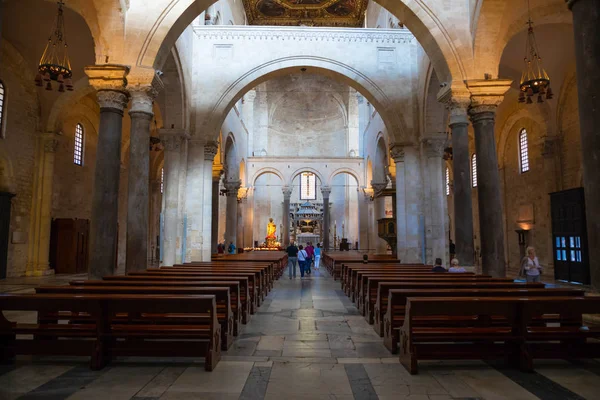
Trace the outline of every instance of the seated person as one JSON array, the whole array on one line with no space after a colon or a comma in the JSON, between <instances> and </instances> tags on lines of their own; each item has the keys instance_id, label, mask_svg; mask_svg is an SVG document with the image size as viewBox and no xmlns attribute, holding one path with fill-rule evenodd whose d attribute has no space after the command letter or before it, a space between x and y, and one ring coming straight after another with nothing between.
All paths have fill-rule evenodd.
<instances>
[{"instance_id":1,"label":"seated person","mask_svg":"<svg viewBox=\"0 0 600 400\"><path fill-rule=\"evenodd\" d=\"M467 272L465 269L465 268L459 266L459 262L458 259L454 258L451 261L451 266L448 271L448 272L453 273L463 273Z\"/></svg>"},{"instance_id":2,"label":"seated person","mask_svg":"<svg viewBox=\"0 0 600 400\"><path fill-rule=\"evenodd\" d=\"M442 262L441 258L436 258L434 267L433 267L431 271L434 272L447 272L447 270L442 266Z\"/></svg>"}]
</instances>

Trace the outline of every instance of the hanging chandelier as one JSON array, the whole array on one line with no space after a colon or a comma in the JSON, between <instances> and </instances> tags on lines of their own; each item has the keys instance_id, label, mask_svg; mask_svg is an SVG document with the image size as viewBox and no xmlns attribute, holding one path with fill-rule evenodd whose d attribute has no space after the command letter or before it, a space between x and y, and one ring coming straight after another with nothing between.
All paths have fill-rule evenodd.
<instances>
[{"instance_id":1,"label":"hanging chandelier","mask_svg":"<svg viewBox=\"0 0 600 400\"><path fill-rule=\"evenodd\" d=\"M550 79L543 67L534 32L529 3L528 1L528 10L529 14L528 25L528 30L526 42L526 52L524 60L525 66L520 83L519 103L533 104L533 96L537 95L537 103L543 103L544 94L547 100L553 99L552 89L550 87Z\"/></svg>"},{"instance_id":2,"label":"hanging chandelier","mask_svg":"<svg viewBox=\"0 0 600 400\"><path fill-rule=\"evenodd\" d=\"M38 70L35 80L36 85L41 87L45 85L46 90L52 90L52 85L51 81L56 81L59 85L58 92L64 92L66 90L73 91L71 64L68 55L68 46L66 41L66 37L63 10L64 2L61 0L57 2L58 8L57 16L46 46L39 63Z\"/></svg>"}]
</instances>

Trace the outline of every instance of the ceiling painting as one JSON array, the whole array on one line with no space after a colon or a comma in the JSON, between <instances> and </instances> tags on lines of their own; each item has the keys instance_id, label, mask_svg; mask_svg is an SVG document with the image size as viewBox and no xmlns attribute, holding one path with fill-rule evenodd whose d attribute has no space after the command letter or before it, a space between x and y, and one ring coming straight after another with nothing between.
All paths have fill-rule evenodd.
<instances>
[{"instance_id":1,"label":"ceiling painting","mask_svg":"<svg viewBox=\"0 0 600 400\"><path fill-rule=\"evenodd\" d=\"M243 0L249 24L254 25L289 26L363 27L365 12L368 0Z\"/></svg>"}]
</instances>

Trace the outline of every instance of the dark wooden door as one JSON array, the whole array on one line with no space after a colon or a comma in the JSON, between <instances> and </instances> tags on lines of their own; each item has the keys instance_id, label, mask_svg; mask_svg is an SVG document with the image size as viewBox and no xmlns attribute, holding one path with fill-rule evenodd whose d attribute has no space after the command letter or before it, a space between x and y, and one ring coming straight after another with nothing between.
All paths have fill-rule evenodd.
<instances>
[{"instance_id":1,"label":"dark wooden door","mask_svg":"<svg viewBox=\"0 0 600 400\"><path fill-rule=\"evenodd\" d=\"M0 192L0 279L5 279L7 275L7 261L9 240L10 234L9 230L10 226L11 200L14 194L5 192Z\"/></svg>"},{"instance_id":2,"label":"dark wooden door","mask_svg":"<svg viewBox=\"0 0 600 400\"><path fill-rule=\"evenodd\" d=\"M51 247L51 265L57 274L66 274L83 273L87 271L88 265L88 248L89 226L89 220L79 219L61 219L52 220Z\"/></svg>"},{"instance_id":3,"label":"dark wooden door","mask_svg":"<svg viewBox=\"0 0 600 400\"><path fill-rule=\"evenodd\" d=\"M553 256L555 268L555 279L570 282L585 284L590 284L588 253L584 192L583 188L577 188L551 194L552 233L553 247Z\"/></svg>"}]
</instances>

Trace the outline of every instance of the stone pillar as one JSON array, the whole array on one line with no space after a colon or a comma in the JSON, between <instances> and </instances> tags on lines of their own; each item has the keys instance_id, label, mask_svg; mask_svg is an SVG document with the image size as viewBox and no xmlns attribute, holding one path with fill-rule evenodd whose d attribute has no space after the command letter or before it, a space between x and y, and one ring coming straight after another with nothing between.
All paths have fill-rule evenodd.
<instances>
[{"instance_id":1,"label":"stone pillar","mask_svg":"<svg viewBox=\"0 0 600 400\"><path fill-rule=\"evenodd\" d=\"M405 181L405 157L404 146L396 145L390 148L390 154L395 163L396 171L396 183L395 212L397 235L397 258L401 260L405 260L405 254L407 238L406 237L406 204Z\"/></svg>"},{"instance_id":2,"label":"stone pillar","mask_svg":"<svg viewBox=\"0 0 600 400\"><path fill-rule=\"evenodd\" d=\"M447 261L449 257L449 246L446 227L446 208L445 204L447 200L445 194L445 163L443 159L444 149L447 141L445 137L441 138L428 138L423 141L425 153L427 160L427 169L424 180L429 186L430 208L427 213L429 218L426 230L428 234L427 251L428 256L426 262L433 263L437 257Z\"/></svg>"},{"instance_id":3,"label":"stone pillar","mask_svg":"<svg viewBox=\"0 0 600 400\"><path fill-rule=\"evenodd\" d=\"M224 170L215 168L215 165L212 165L212 204L211 227L211 253L216 255L218 246L219 236L219 226L218 222L219 214L219 192L221 175Z\"/></svg>"},{"instance_id":4,"label":"stone pillar","mask_svg":"<svg viewBox=\"0 0 600 400\"><path fill-rule=\"evenodd\" d=\"M59 142L56 134L50 132L41 135L37 149L35 178L31 217L30 221L28 259L26 271L26 276L41 276L54 274L54 270L50 268L49 259L51 228L51 219L54 169L55 155Z\"/></svg>"},{"instance_id":5,"label":"stone pillar","mask_svg":"<svg viewBox=\"0 0 600 400\"><path fill-rule=\"evenodd\" d=\"M245 246L250 247L254 247L253 237L254 215L254 188L249 186L246 196L244 211L242 218L242 227L244 238L244 242Z\"/></svg>"},{"instance_id":6,"label":"stone pillar","mask_svg":"<svg viewBox=\"0 0 600 400\"><path fill-rule=\"evenodd\" d=\"M246 153L248 157L253 155L252 153L254 150L254 103L257 94L255 89L246 92L243 98L244 100L242 112L243 118L246 128L250 130L247 136L247 146Z\"/></svg>"},{"instance_id":7,"label":"stone pillar","mask_svg":"<svg viewBox=\"0 0 600 400\"><path fill-rule=\"evenodd\" d=\"M126 247L126 273L137 271L143 271L147 268L149 207L150 200L149 195L149 147L150 127L154 115L152 110L153 100L162 86L159 78L155 77L154 83L136 87L129 90L131 97L131 106L129 113L131 119L128 191Z\"/></svg>"},{"instance_id":8,"label":"stone pillar","mask_svg":"<svg viewBox=\"0 0 600 400\"><path fill-rule=\"evenodd\" d=\"M503 213L495 137L495 117L497 105L502 102L504 94L510 87L511 80L479 80L475 81L468 81L467 85L472 94L471 98L472 102L469 112L475 133L475 142L477 158L479 219L482 263L482 272L497 277L505 277L506 273Z\"/></svg>"},{"instance_id":9,"label":"stone pillar","mask_svg":"<svg viewBox=\"0 0 600 400\"><path fill-rule=\"evenodd\" d=\"M471 160L469 151L468 120L467 110L470 103L470 96L466 93L454 93L450 88L437 97L439 101L445 103L449 109L450 115L449 126L452 134L453 166L454 226L455 234L454 240L456 248L456 257L462 266L474 266L474 238L471 177L470 173L471 167Z\"/></svg>"},{"instance_id":10,"label":"stone pillar","mask_svg":"<svg viewBox=\"0 0 600 400\"><path fill-rule=\"evenodd\" d=\"M202 261L211 261L211 239L214 234L212 229L214 224L213 219L213 162L218 150L218 146L216 142L206 142L204 148L204 195L203 230L204 233L203 242ZM218 197L218 185L217 187L217 199Z\"/></svg>"},{"instance_id":11,"label":"stone pillar","mask_svg":"<svg viewBox=\"0 0 600 400\"><path fill-rule=\"evenodd\" d=\"M247 212L247 202L246 202L249 189L244 187L238 190L237 203L237 209L236 238L237 242L236 246L239 248L244 248L249 246L249 243L245 239L245 234L244 230L245 222L244 217Z\"/></svg>"},{"instance_id":12,"label":"stone pillar","mask_svg":"<svg viewBox=\"0 0 600 400\"><path fill-rule=\"evenodd\" d=\"M124 89L127 83L126 77L129 71L128 67L118 65L86 66L85 71L88 76L90 85L98 90L97 95L100 111L100 122L98 135L97 154L95 170L94 190L92 196L92 208L90 228L89 253L89 268L88 275L90 279L99 279L106 275L110 275L114 273L117 263L118 200L121 162L121 144L123 112L128 102L128 96Z\"/></svg>"},{"instance_id":13,"label":"stone pillar","mask_svg":"<svg viewBox=\"0 0 600 400\"><path fill-rule=\"evenodd\" d=\"M182 137L184 136L184 131L176 129L160 129L161 140L164 146L164 186L163 195L165 199L165 207L163 213L164 217L163 258L162 266L174 266L176 257L178 228L177 230L178 220L179 186L179 177L181 158Z\"/></svg>"},{"instance_id":14,"label":"stone pillar","mask_svg":"<svg viewBox=\"0 0 600 400\"><path fill-rule=\"evenodd\" d=\"M227 181L224 183L226 190L227 201L226 210L226 219L225 242L226 248L231 241L238 248L237 237L237 228L238 206L238 192L241 186L241 179L236 181Z\"/></svg>"},{"instance_id":15,"label":"stone pillar","mask_svg":"<svg viewBox=\"0 0 600 400\"><path fill-rule=\"evenodd\" d=\"M372 180L371 185L374 191L373 210L374 208L373 217L374 228L373 232L372 243L376 254L385 254L387 251L387 242L383 239L379 237L379 219L385 218L385 198L382 194L383 190L388 186L387 182L373 182Z\"/></svg>"},{"instance_id":16,"label":"stone pillar","mask_svg":"<svg viewBox=\"0 0 600 400\"><path fill-rule=\"evenodd\" d=\"M369 208L373 200L373 190L364 188L362 189L363 195L362 202L359 196L359 205L358 209L359 215L359 249L362 251L367 251L370 249L369 230Z\"/></svg>"},{"instance_id":17,"label":"stone pillar","mask_svg":"<svg viewBox=\"0 0 600 400\"><path fill-rule=\"evenodd\" d=\"M186 247L185 262L193 262L202 260L202 239L204 234L203 229L203 201L204 179L204 140L194 139L188 140L188 150L185 191L186 195L185 202L185 213L187 217Z\"/></svg>"},{"instance_id":18,"label":"stone pillar","mask_svg":"<svg viewBox=\"0 0 600 400\"><path fill-rule=\"evenodd\" d=\"M290 201L292 190L289 186L285 186L282 188L283 196L282 221L282 235L283 241L282 245L286 249L290 242L290 237L289 232L290 222L289 218L290 214Z\"/></svg>"},{"instance_id":19,"label":"stone pillar","mask_svg":"<svg viewBox=\"0 0 600 400\"><path fill-rule=\"evenodd\" d=\"M160 175L159 174L159 179L155 179L150 182L150 186L151 190L150 197L149 226L148 255L148 264L154 267L159 266L159 259L157 249L157 237L159 236L162 195L160 189L161 188Z\"/></svg>"},{"instance_id":20,"label":"stone pillar","mask_svg":"<svg viewBox=\"0 0 600 400\"><path fill-rule=\"evenodd\" d=\"M598 22L600 18L600 3L596 0L568 0L568 4L573 14L579 107L581 143L582 147L583 180L585 191L587 230L591 280L592 286L596 289L600 288L600 226L600 177L598 173L600 169L600 98L597 93L600 76L600 28Z\"/></svg>"},{"instance_id":21,"label":"stone pillar","mask_svg":"<svg viewBox=\"0 0 600 400\"><path fill-rule=\"evenodd\" d=\"M330 226L330 216L329 197L331 193L331 187L327 186L322 186L321 191L323 199L323 247L327 252L330 248L330 232L329 234Z\"/></svg>"}]
</instances>

